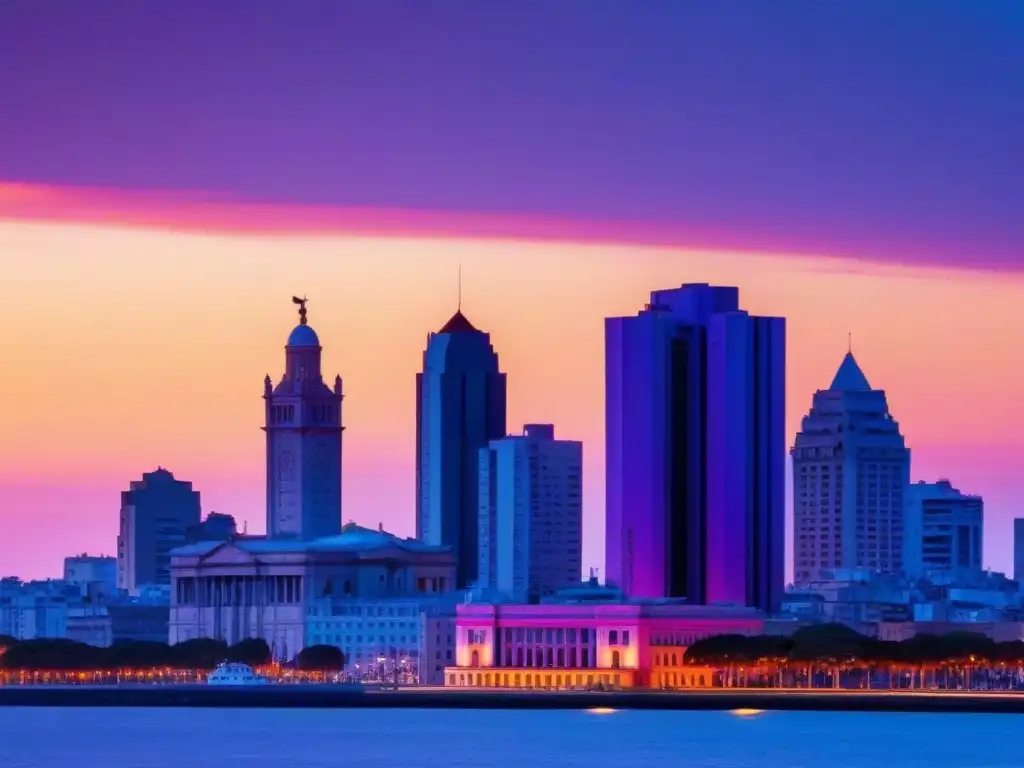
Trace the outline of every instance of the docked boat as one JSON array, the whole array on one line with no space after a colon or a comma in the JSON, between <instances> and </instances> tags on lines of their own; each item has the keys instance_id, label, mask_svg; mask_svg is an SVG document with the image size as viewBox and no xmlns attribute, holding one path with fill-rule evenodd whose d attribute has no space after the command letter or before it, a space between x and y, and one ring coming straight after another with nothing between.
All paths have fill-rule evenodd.
<instances>
[{"instance_id":1,"label":"docked boat","mask_svg":"<svg viewBox=\"0 0 1024 768\"><path fill-rule=\"evenodd\" d=\"M239 686L246 686L265 685L269 683L268 679L255 673L250 665L239 663L223 663L207 677L207 684L212 685Z\"/></svg>"}]
</instances>

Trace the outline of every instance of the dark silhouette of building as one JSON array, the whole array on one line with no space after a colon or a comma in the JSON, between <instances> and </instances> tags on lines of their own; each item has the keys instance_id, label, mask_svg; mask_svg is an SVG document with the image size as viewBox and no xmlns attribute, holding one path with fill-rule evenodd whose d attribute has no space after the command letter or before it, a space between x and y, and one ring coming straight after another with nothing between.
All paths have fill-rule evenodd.
<instances>
[{"instance_id":1,"label":"dark silhouette of building","mask_svg":"<svg viewBox=\"0 0 1024 768\"><path fill-rule=\"evenodd\" d=\"M506 435L506 375L499 370L499 361L488 334L474 327L459 309L438 332L429 335L421 372L416 378L417 434L416 473L416 509L417 537L428 544L451 546L456 556L457 568L456 581L459 588L471 586L477 578L479 453L492 440Z\"/></svg>"}]
</instances>

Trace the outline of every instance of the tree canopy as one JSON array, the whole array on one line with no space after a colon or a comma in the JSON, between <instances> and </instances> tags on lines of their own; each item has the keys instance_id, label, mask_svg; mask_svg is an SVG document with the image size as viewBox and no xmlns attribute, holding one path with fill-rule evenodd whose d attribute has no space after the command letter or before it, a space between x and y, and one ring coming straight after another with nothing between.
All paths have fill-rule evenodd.
<instances>
[{"instance_id":1,"label":"tree canopy","mask_svg":"<svg viewBox=\"0 0 1024 768\"><path fill-rule=\"evenodd\" d=\"M339 671L344 668L345 660L344 653L336 646L320 644L309 646L300 651L296 658L296 662L299 669L305 671Z\"/></svg>"},{"instance_id":2,"label":"tree canopy","mask_svg":"<svg viewBox=\"0 0 1024 768\"><path fill-rule=\"evenodd\" d=\"M210 670L234 655L235 659L258 665L265 662L270 656L265 641L243 641L230 648L222 641L201 637L171 646L160 642L134 641L118 642L109 647L97 647L67 639L38 639L17 641L9 646L0 658L0 668L26 670L83 671L167 668L201 670Z\"/></svg>"},{"instance_id":3,"label":"tree canopy","mask_svg":"<svg viewBox=\"0 0 1024 768\"><path fill-rule=\"evenodd\" d=\"M1024 664L1024 641L997 643L982 634L958 632L940 636L922 634L900 642L883 641L867 637L841 624L825 624L802 628L789 637L765 635L757 636L721 635L705 638L694 643L688 648L685 657L686 663L718 666L765 663L819 663L833 665L850 663L912 665L938 665L950 663L1001 663Z\"/></svg>"}]
</instances>

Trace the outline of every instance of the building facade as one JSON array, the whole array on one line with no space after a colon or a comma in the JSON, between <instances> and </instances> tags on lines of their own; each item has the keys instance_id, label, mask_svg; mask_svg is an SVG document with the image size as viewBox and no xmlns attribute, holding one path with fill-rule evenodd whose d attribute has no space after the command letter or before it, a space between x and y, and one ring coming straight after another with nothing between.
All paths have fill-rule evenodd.
<instances>
[{"instance_id":1,"label":"building facade","mask_svg":"<svg viewBox=\"0 0 1024 768\"><path fill-rule=\"evenodd\" d=\"M117 591L118 571L116 558L109 556L91 556L87 554L81 554L76 556L64 558L63 581L80 586L82 593L94 600L114 595Z\"/></svg>"},{"instance_id":2,"label":"building facade","mask_svg":"<svg viewBox=\"0 0 1024 768\"><path fill-rule=\"evenodd\" d=\"M738 289L700 284L653 292L645 309L633 317L606 319L606 575L633 597L683 597L695 604L726 602L772 609L779 604L784 587L785 321L781 318L751 316L739 308Z\"/></svg>"},{"instance_id":3,"label":"building facade","mask_svg":"<svg viewBox=\"0 0 1024 768\"><path fill-rule=\"evenodd\" d=\"M417 537L428 544L451 547L456 557L458 587L468 587L477 581L478 543L478 466L480 449L506 434L506 375L500 371L498 357L487 334L475 328L458 310L439 332L429 334L421 372L416 377L416 515Z\"/></svg>"},{"instance_id":4,"label":"building facade","mask_svg":"<svg viewBox=\"0 0 1024 768\"><path fill-rule=\"evenodd\" d=\"M983 499L979 496L961 494L948 480L941 480L936 483L917 482L908 486L904 530L904 558L903 569L909 577L920 577L941 572L982 570L983 520Z\"/></svg>"},{"instance_id":5,"label":"building facade","mask_svg":"<svg viewBox=\"0 0 1024 768\"><path fill-rule=\"evenodd\" d=\"M457 687L550 688L584 689L598 687L633 688L669 688L712 687L713 670L682 665L686 647L699 639L718 634L760 635L764 628L764 615L755 609L688 605L672 600L626 600L620 591L591 581L537 605L472 603L458 606L456 614L456 664L445 670L445 685Z\"/></svg>"},{"instance_id":6,"label":"building facade","mask_svg":"<svg viewBox=\"0 0 1024 768\"><path fill-rule=\"evenodd\" d=\"M58 580L50 580L23 582L14 578L0 579L0 635L9 635L21 640L48 638L62 638L67 636L67 629L69 608L83 604L85 598L80 585Z\"/></svg>"},{"instance_id":7,"label":"building facade","mask_svg":"<svg viewBox=\"0 0 1024 768\"><path fill-rule=\"evenodd\" d=\"M1015 518L1013 522L1013 540L1014 568L1013 577L1015 581L1024 586L1024 518Z\"/></svg>"},{"instance_id":8,"label":"building facade","mask_svg":"<svg viewBox=\"0 0 1024 768\"><path fill-rule=\"evenodd\" d=\"M184 543L186 531L201 520L200 495L189 482L178 480L167 469L159 468L153 472L144 474L140 481L132 481L128 490L121 493L120 527L117 542L117 587L136 596L146 585L166 585L170 583L170 551Z\"/></svg>"},{"instance_id":9,"label":"building facade","mask_svg":"<svg viewBox=\"0 0 1024 768\"><path fill-rule=\"evenodd\" d=\"M454 623L457 593L426 593L375 599L320 597L309 604L306 645L327 644L342 648L346 656L346 670L355 677L365 679L397 678L426 685L442 685L444 668L454 663Z\"/></svg>"},{"instance_id":10,"label":"building facade","mask_svg":"<svg viewBox=\"0 0 1024 768\"><path fill-rule=\"evenodd\" d=\"M212 512L198 524L189 528L186 532L186 543L196 543L202 541L227 541L238 535L237 524L232 515Z\"/></svg>"},{"instance_id":11,"label":"building facade","mask_svg":"<svg viewBox=\"0 0 1024 768\"><path fill-rule=\"evenodd\" d=\"M307 322L305 299L296 299L299 309L300 321L290 334L285 349L285 373L275 388L268 375L264 382L266 452L267 511L266 530L269 537L308 540L339 534L342 523L342 382L340 376L335 377L333 389L325 384L321 369L322 348L316 333Z\"/></svg>"},{"instance_id":12,"label":"building facade","mask_svg":"<svg viewBox=\"0 0 1024 768\"><path fill-rule=\"evenodd\" d=\"M910 454L896 420L890 414L884 390L873 390L851 352L847 352L828 389L816 392L791 450L794 481L794 577L797 584L820 579L824 573L836 570L868 569L884 573L900 573L904 567L904 524L910 468Z\"/></svg>"},{"instance_id":13,"label":"building facade","mask_svg":"<svg viewBox=\"0 0 1024 768\"><path fill-rule=\"evenodd\" d=\"M169 587L145 588L138 597L118 596L101 603L84 603L69 608L66 625L66 638L98 647L106 647L115 643L131 641L167 643L169 624Z\"/></svg>"},{"instance_id":14,"label":"building facade","mask_svg":"<svg viewBox=\"0 0 1024 768\"><path fill-rule=\"evenodd\" d=\"M492 442L479 453L479 498L478 583L482 588L500 591L524 602L535 602L542 597L579 583L582 573L582 442L556 439L553 424L527 424L521 436L509 436Z\"/></svg>"},{"instance_id":15,"label":"building facade","mask_svg":"<svg viewBox=\"0 0 1024 768\"><path fill-rule=\"evenodd\" d=\"M391 637L394 633L373 632L374 640L368 640L376 620L367 622L363 633L353 633L328 617L342 617L363 602L376 604L396 600L421 600L453 593L455 580L454 559L451 550L348 524L339 535L310 541L296 539L238 538L228 542L202 542L182 547L173 553L169 639L171 644L197 638L221 639L231 644L247 638L263 638L279 659L291 659L314 637L326 643L325 637L343 637L341 649L350 655L365 647L378 651L391 640L377 641L376 636Z\"/></svg>"}]
</instances>

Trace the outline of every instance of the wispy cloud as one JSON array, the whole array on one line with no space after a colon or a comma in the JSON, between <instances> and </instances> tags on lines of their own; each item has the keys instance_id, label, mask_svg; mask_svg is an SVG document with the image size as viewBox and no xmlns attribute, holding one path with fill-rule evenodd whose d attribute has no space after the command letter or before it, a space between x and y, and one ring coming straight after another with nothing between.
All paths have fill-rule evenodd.
<instances>
[{"instance_id":1,"label":"wispy cloud","mask_svg":"<svg viewBox=\"0 0 1024 768\"><path fill-rule=\"evenodd\" d=\"M1024 266L1011 260L981 258L964 261L954 252L937 248L881 247L873 244L827 245L819 235L772 231L758 232L727 227L633 221L576 219L539 214L486 213L293 204L245 199L203 192L122 190L116 188L55 186L0 181L0 219L27 222L58 222L138 227L171 231L313 237L339 234L539 241L587 244L626 244L767 255L799 256L822 259L821 269L860 271L854 261L864 262L864 269L873 270L875 265L946 268L991 271L1020 271Z\"/></svg>"}]
</instances>

